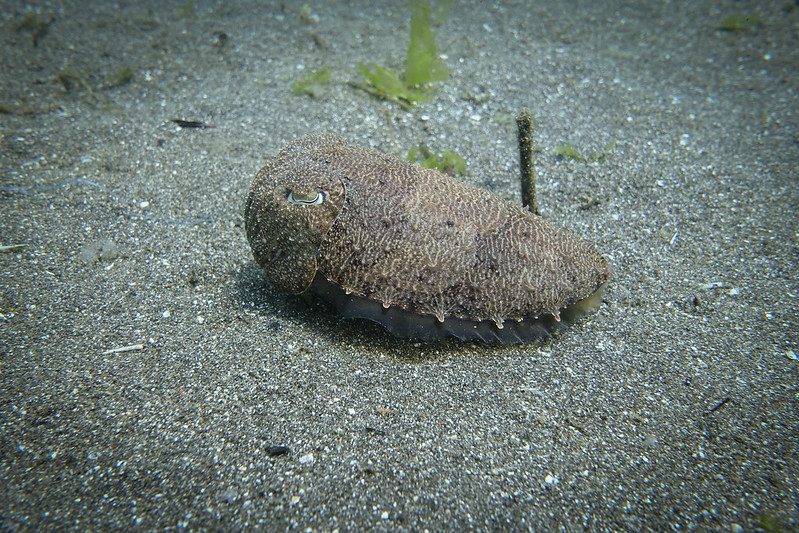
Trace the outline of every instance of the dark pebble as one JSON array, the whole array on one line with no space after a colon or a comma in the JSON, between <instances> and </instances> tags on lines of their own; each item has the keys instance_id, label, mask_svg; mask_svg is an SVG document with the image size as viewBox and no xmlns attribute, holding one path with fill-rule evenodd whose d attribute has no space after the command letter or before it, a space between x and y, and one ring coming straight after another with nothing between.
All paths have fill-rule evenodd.
<instances>
[{"instance_id":1,"label":"dark pebble","mask_svg":"<svg viewBox=\"0 0 799 533\"><path fill-rule=\"evenodd\" d=\"M267 446L265 449L267 455L274 457L285 455L290 452L290 448L286 446Z\"/></svg>"}]
</instances>

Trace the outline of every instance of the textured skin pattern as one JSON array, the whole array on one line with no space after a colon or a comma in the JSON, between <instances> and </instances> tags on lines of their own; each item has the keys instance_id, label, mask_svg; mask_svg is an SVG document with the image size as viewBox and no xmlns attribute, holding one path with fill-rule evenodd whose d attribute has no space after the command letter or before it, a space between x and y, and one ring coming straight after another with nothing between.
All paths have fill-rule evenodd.
<instances>
[{"instance_id":1,"label":"textured skin pattern","mask_svg":"<svg viewBox=\"0 0 799 533\"><path fill-rule=\"evenodd\" d=\"M245 217L248 239L270 282L284 290L297 293L309 287L317 271L346 294L381 303L383 308L398 308L409 313L435 317L440 324L449 319L492 322L501 330L507 320L519 321L549 315L559 318L561 310L592 295L610 278L608 264L591 243L481 189L457 181L437 171L425 169L396 158L356 146L329 134L301 138L289 144L256 176L246 206ZM287 200L290 193L309 199L321 191L326 201L318 205L297 205Z\"/></svg>"}]
</instances>

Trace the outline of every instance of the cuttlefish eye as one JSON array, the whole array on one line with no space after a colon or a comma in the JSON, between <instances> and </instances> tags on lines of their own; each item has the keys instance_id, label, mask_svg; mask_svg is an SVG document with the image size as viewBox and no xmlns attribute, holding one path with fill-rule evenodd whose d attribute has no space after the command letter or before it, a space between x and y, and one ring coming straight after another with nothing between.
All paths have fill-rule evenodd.
<instances>
[{"instance_id":1,"label":"cuttlefish eye","mask_svg":"<svg viewBox=\"0 0 799 533\"><path fill-rule=\"evenodd\" d=\"M291 203L304 206L313 205L321 205L326 199L326 193L323 191L318 191L314 193L307 194L301 193L295 193L289 190L287 193L287 198Z\"/></svg>"}]
</instances>

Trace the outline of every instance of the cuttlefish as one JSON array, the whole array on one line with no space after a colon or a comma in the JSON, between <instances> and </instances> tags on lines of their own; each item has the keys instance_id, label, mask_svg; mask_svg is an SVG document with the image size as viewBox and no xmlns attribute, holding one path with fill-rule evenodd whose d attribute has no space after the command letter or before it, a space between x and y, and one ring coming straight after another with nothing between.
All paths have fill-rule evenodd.
<instances>
[{"instance_id":1,"label":"cuttlefish","mask_svg":"<svg viewBox=\"0 0 799 533\"><path fill-rule=\"evenodd\" d=\"M608 262L590 242L486 191L459 181L439 171L421 167L383 153L357 146L340 137L326 134L302 137L288 144L255 176L245 207L246 233L255 258L273 287L292 293L314 292L331 301L345 316L363 318L378 322L394 335L427 340L447 337L496 343L522 343L546 337L562 323L597 307L610 274Z\"/></svg>"}]
</instances>

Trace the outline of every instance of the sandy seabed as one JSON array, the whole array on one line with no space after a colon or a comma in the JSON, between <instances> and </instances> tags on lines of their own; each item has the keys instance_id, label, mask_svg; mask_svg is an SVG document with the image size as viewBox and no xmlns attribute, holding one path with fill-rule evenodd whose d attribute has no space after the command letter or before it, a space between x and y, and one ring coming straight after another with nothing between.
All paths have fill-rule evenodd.
<instances>
[{"instance_id":1,"label":"sandy seabed","mask_svg":"<svg viewBox=\"0 0 799 533\"><path fill-rule=\"evenodd\" d=\"M793 530L799 527L799 215L799 79L799 8L790 2L550 2L456 2L434 29L449 75L430 102L407 111L350 86L361 61L403 69L410 9L395 2L242 2L5 2L0 19L0 246L0 525L7 530L74 529L387 529ZM253 176L287 141L309 132L332 131L364 145L401 156L418 143L463 154L469 166L463 179L519 203L514 115L526 106L535 114L540 211L549 219L598 244L614 272L601 309L548 342L513 346L399 341L373 325L341 319L322 303L281 294L265 284L243 234L243 204ZM291 84L307 72L327 66L333 77L319 98L292 95ZM582 161L552 155L564 143L586 155L613 146L605 159ZM201 121L210 128L181 128L172 119ZM729 15L741 26L736 32L718 29Z\"/></svg>"}]
</instances>

